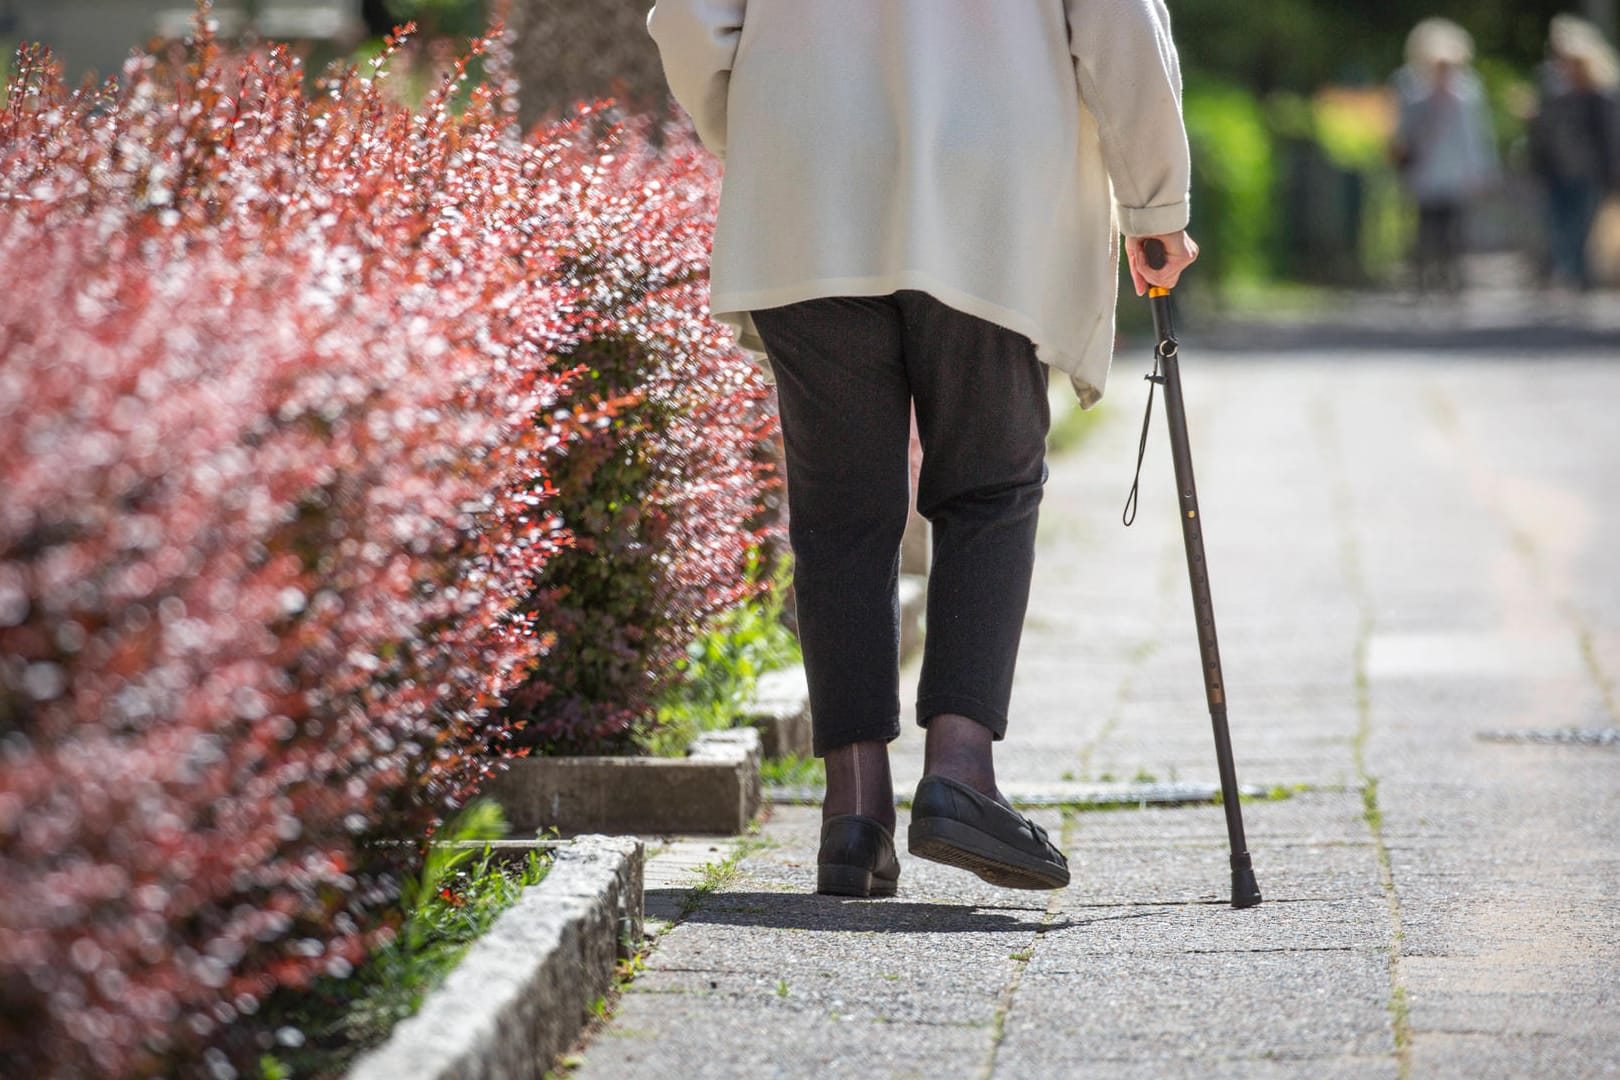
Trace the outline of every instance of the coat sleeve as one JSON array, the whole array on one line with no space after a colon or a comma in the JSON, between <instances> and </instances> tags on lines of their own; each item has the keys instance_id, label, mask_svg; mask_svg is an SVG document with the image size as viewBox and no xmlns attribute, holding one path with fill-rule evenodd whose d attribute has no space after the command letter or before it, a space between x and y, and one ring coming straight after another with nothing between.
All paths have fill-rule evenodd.
<instances>
[{"instance_id":1,"label":"coat sleeve","mask_svg":"<svg viewBox=\"0 0 1620 1080\"><path fill-rule=\"evenodd\" d=\"M1081 98L1098 123L1105 165L1112 181L1122 231L1129 236L1171 234L1186 227L1189 215L1190 154L1181 110L1182 86L1178 55L1171 36L1169 13L1162 0L1065 0L1072 52Z\"/></svg>"},{"instance_id":2,"label":"coat sleeve","mask_svg":"<svg viewBox=\"0 0 1620 1080\"><path fill-rule=\"evenodd\" d=\"M731 70L742 31L746 0L659 0L648 15L648 30L657 45L671 93L692 118L702 143L718 156L725 157L727 106Z\"/></svg>"}]
</instances>

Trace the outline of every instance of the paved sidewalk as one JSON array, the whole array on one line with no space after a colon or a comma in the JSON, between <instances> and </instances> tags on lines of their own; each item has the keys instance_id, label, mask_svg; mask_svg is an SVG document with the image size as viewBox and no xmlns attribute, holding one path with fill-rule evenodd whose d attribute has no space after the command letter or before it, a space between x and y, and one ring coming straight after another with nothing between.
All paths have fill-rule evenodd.
<instances>
[{"instance_id":1,"label":"paved sidewalk","mask_svg":"<svg viewBox=\"0 0 1620 1080\"><path fill-rule=\"evenodd\" d=\"M1248 912L1230 910L1223 821L1218 807L1035 813L1070 852L1076 880L1060 894L1002 892L956 870L905 858L898 899L853 901L811 896L819 810L780 806L734 864L717 871L733 842L679 844L654 864L648 905L673 923L584 1055L577 1077L843 1076L1156 1077L1620 1076L1620 745L1491 740L1485 734L1620 728L1620 350L1535 355L1204 355L1189 331L1185 375L1241 781L1301 791L1244 807L1264 904ZM1010 793L1045 797L1100 778L1215 781L1162 420L1156 417L1138 525L1120 527L1145 389L1137 349L1122 355L1102 425L1076 454L1055 461L1043 513L1042 549L1008 737L997 765ZM898 782L907 793L920 774L921 734L911 726L896 746Z\"/></svg>"}]
</instances>

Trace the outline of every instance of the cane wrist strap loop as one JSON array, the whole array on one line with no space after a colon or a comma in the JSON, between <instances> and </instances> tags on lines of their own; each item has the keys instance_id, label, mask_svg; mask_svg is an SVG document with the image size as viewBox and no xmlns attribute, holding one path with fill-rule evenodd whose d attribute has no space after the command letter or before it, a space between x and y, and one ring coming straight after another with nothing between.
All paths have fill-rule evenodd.
<instances>
[{"instance_id":1,"label":"cane wrist strap loop","mask_svg":"<svg viewBox=\"0 0 1620 1080\"><path fill-rule=\"evenodd\" d=\"M1144 460L1153 407L1155 389L1163 380L1160 370L1160 355L1156 351L1153 372L1143 377L1151 383L1139 442L1138 459L1132 484L1122 516L1124 526L1129 527L1133 525L1139 504L1140 476Z\"/></svg>"}]
</instances>

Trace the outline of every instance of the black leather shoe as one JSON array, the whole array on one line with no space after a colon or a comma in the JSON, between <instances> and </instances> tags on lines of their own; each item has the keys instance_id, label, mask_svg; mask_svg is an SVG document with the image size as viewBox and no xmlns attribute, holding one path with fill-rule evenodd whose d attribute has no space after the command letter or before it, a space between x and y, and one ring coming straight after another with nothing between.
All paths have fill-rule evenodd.
<instances>
[{"instance_id":1,"label":"black leather shoe","mask_svg":"<svg viewBox=\"0 0 1620 1080\"><path fill-rule=\"evenodd\" d=\"M895 895L900 867L896 855L892 833L875 819L861 815L840 815L824 821L818 863L817 892L821 894L860 897L889 897Z\"/></svg>"},{"instance_id":2,"label":"black leather shoe","mask_svg":"<svg viewBox=\"0 0 1620 1080\"><path fill-rule=\"evenodd\" d=\"M969 870L991 884L1011 889L1053 889L1065 887L1071 880L1065 856L1052 844L1044 830L1020 813L963 784L942 776L926 776L919 784L913 800L908 849L915 856Z\"/></svg>"}]
</instances>

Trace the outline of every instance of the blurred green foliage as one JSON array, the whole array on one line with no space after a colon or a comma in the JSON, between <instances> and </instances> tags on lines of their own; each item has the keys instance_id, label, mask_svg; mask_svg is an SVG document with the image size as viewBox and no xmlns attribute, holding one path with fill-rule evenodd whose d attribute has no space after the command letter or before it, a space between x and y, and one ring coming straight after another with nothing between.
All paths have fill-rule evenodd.
<instances>
[{"instance_id":1,"label":"blurred green foliage","mask_svg":"<svg viewBox=\"0 0 1620 1080\"><path fill-rule=\"evenodd\" d=\"M1535 92L1531 72L1509 61L1493 56L1477 57L1474 65L1484 84L1492 115L1493 128L1498 146L1511 155L1527 138L1528 119L1535 109Z\"/></svg>"},{"instance_id":2,"label":"blurred green foliage","mask_svg":"<svg viewBox=\"0 0 1620 1080\"><path fill-rule=\"evenodd\" d=\"M1363 0L1355 5L1317 0L1247 0L1241 5L1213 0L1170 0L1174 29L1184 67L1192 75L1243 84L1263 94L1279 89L1307 92L1326 82L1371 84L1382 80L1402 62L1405 36L1415 22L1430 15L1453 18L1475 37L1478 54L1499 58L1523 71L1541 58L1548 20L1555 14L1581 8L1577 0L1436 0L1415 6L1402 0Z\"/></svg>"},{"instance_id":3,"label":"blurred green foliage","mask_svg":"<svg viewBox=\"0 0 1620 1080\"><path fill-rule=\"evenodd\" d=\"M1206 241L1204 271L1218 280L1256 280L1268 276L1271 268L1270 236L1276 216L1273 205L1275 174L1273 139L1256 95L1241 86L1207 81L1189 85L1185 100L1185 117L1193 154L1192 202L1199 235Z\"/></svg>"},{"instance_id":4,"label":"blurred green foliage","mask_svg":"<svg viewBox=\"0 0 1620 1080\"><path fill-rule=\"evenodd\" d=\"M368 7L380 8L379 16L397 25L413 21L428 35L444 35L468 39L481 34L487 26L489 5L483 0L372 0ZM388 27L374 25L371 29L376 33L386 32Z\"/></svg>"},{"instance_id":5,"label":"blurred green foliage","mask_svg":"<svg viewBox=\"0 0 1620 1080\"><path fill-rule=\"evenodd\" d=\"M1329 162L1341 168L1352 170L1376 169L1389 159L1389 115L1378 107L1379 98L1360 95L1333 94L1317 96L1309 101L1311 128L1316 142Z\"/></svg>"},{"instance_id":6,"label":"blurred green foliage","mask_svg":"<svg viewBox=\"0 0 1620 1080\"><path fill-rule=\"evenodd\" d=\"M1309 95L1279 89L1264 96L1239 84L1194 78L1187 85L1184 110L1193 154L1192 231L1204 246L1198 273L1189 282L1227 298L1253 294L1255 286L1283 276L1318 282L1346 283L1380 277L1399 260L1407 242L1408 217L1388 151L1392 106L1377 88L1330 91Z\"/></svg>"},{"instance_id":7,"label":"blurred green foliage","mask_svg":"<svg viewBox=\"0 0 1620 1080\"><path fill-rule=\"evenodd\" d=\"M1185 112L1194 153L1193 233L1206 243L1199 272L1192 280L1226 297L1251 291L1256 283L1279 277L1334 284L1352 284L1387 279L1406 257L1416 220L1389 155L1396 107L1387 89L1387 78L1401 61L1401 34L1386 40L1387 64L1377 80L1360 84L1323 82L1301 91L1281 86L1264 91L1255 83L1188 71ZM1530 64L1483 54L1475 66L1485 86L1498 146L1510 168L1523 160L1527 117L1534 106Z\"/></svg>"}]
</instances>

